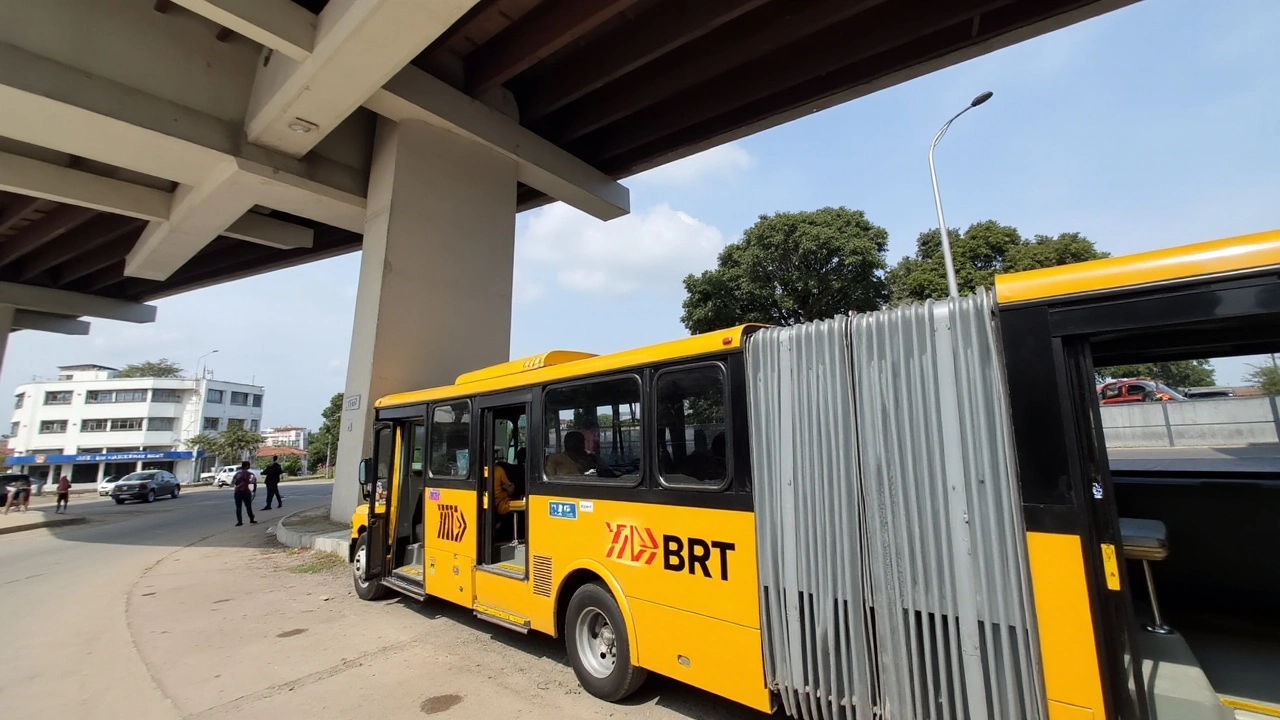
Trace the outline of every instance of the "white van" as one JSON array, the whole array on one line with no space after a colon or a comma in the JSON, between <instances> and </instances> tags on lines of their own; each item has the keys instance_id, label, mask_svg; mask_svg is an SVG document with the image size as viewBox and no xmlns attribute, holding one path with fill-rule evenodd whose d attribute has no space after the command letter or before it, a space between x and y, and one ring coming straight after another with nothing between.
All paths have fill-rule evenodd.
<instances>
[{"instance_id":1,"label":"white van","mask_svg":"<svg viewBox=\"0 0 1280 720\"><path fill-rule=\"evenodd\" d=\"M240 470L240 465L227 465L216 468L213 483L214 487L228 487L232 485L235 474ZM256 481L261 481L260 470L250 468L250 472L254 475Z\"/></svg>"}]
</instances>

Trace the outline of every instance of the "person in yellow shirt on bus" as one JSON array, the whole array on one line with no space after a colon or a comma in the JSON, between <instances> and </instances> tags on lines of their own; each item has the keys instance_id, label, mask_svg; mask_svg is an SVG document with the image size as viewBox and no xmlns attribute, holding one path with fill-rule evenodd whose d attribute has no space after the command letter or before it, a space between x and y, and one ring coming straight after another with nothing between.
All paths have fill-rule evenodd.
<instances>
[{"instance_id":1,"label":"person in yellow shirt on bus","mask_svg":"<svg viewBox=\"0 0 1280 720\"><path fill-rule=\"evenodd\" d=\"M524 498L524 486L525 480L524 463L526 455L525 448L518 448L515 454L515 463L497 462L494 468L494 497L497 519L495 523L494 543L510 542L514 538L514 526L511 516L510 502Z\"/></svg>"}]
</instances>

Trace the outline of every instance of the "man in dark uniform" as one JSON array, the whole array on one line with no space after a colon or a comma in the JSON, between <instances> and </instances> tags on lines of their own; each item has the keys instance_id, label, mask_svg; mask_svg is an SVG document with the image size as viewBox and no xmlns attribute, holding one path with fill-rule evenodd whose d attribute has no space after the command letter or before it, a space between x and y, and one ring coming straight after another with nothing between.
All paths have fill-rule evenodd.
<instances>
[{"instance_id":1,"label":"man in dark uniform","mask_svg":"<svg viewBox=\"0 0 1280 720\"><path fill-rule=\"evenodd\" d=\"M272 456L271 462L262 472L267 491L265 505L263 511L271 509L271 503L274 496L277 503L277 508L282 507L282 498L280 495L278 487L283 471L281 466L277 461L277 456Z\"/></svg>"},{"instance_id":2,"label":"man in dark uniform","mask_svg":"<svg viewBox=\"0 0 1280 720\"><path fill-rule=\"evenodd\" d=\"M233 477L234 498L237 520L236 526L243 526L242 515L242 509L248 513L251 524L257 524L252 510L253 492L256 487L256 478L250 470L250 464L247 460L241 463L241 468Z\"/></svg>"}]
</instances>

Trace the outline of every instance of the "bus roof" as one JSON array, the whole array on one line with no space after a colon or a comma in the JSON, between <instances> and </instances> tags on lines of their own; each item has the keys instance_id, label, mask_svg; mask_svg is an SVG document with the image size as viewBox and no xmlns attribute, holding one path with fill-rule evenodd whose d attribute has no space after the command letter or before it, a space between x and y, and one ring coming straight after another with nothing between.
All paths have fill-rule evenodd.
<instances>
[{"instance_id":1,"label":"bus roof","mask_svg":"<svg viewBox=\"0 0 1280 720\"><path fill-rule=\"evenodd\" d=\"M1280 229L1253 234L1142 253L997 276L995 282L997 300L1001 305L1127 288L1158 283L1280 266Z\"/></svg>"},{"instance_id":2,"label":"bus roof","mask_svg":"<svg viewBox=\"0 0 1280 720\"><path fill-rule=\"evenodd\" d=\"M404 405L506 390L533 384L549 382L683 358L709 354L739 348L750 333L765 326L759 325L743 325L733 328L605 355L568 351L554 351L502 363L463 374L451 385L393 394L381 398L375 403L378 408Z\"/></svg>"}]
</instances>

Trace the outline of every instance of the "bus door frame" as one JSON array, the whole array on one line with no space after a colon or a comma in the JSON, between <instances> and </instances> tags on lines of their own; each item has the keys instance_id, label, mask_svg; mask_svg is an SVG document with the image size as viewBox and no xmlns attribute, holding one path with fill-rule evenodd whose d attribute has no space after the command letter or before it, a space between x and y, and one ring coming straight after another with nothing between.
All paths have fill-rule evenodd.
<instances>
[{"instance_id":1,"label":"bus door frame","mask_svg":"<svg viewBox=\"0 0 1280 720\"><path fill-rule=\"evenodd\" d=\"M390 549L387 537L387 528L391 519L393 494L391 489L394 485L399 462L398 454L395 450L397 442L398 430L395 423L388 421L378 421L373 425L372 444L372 454L376 476L378 459L380 455L380 436L383 430L390 430L389 437L392 447L391 461L387 470L388 474L386 492L387 501L383 513L377 513L377 500L378 494L376 480L368 498L367 524L366 529L367 542L365 576L366 581L379 582L386 576Z\"/></svg>"},{"instance_id":2,"label":"bus door frame","mask_svg":"<svg viewBox=\"0 0 1280 720\"><path fill-rule=\"evenodd\" d=\"M475 407L482 424L479 436L480 446L478 456L483 459L480 469L481 492L477 493L477 514L482 526L482 531L476 534L478 543L476 567L492 569L494 565L492 561L494 519L490 513L496 513L496 500L493 484L495 468L493 456L494 446L492 410L521 405L525 406L526 420L526 473L525 484L527 501L531 485L529 469L532 465L533 452L530 446L535 430L535 419L533 415L533 389L525 389L492 395L477 397ZM526 565L524 577L528 579L528 518L526 513Z\"/></svg>"}]
</instances>

